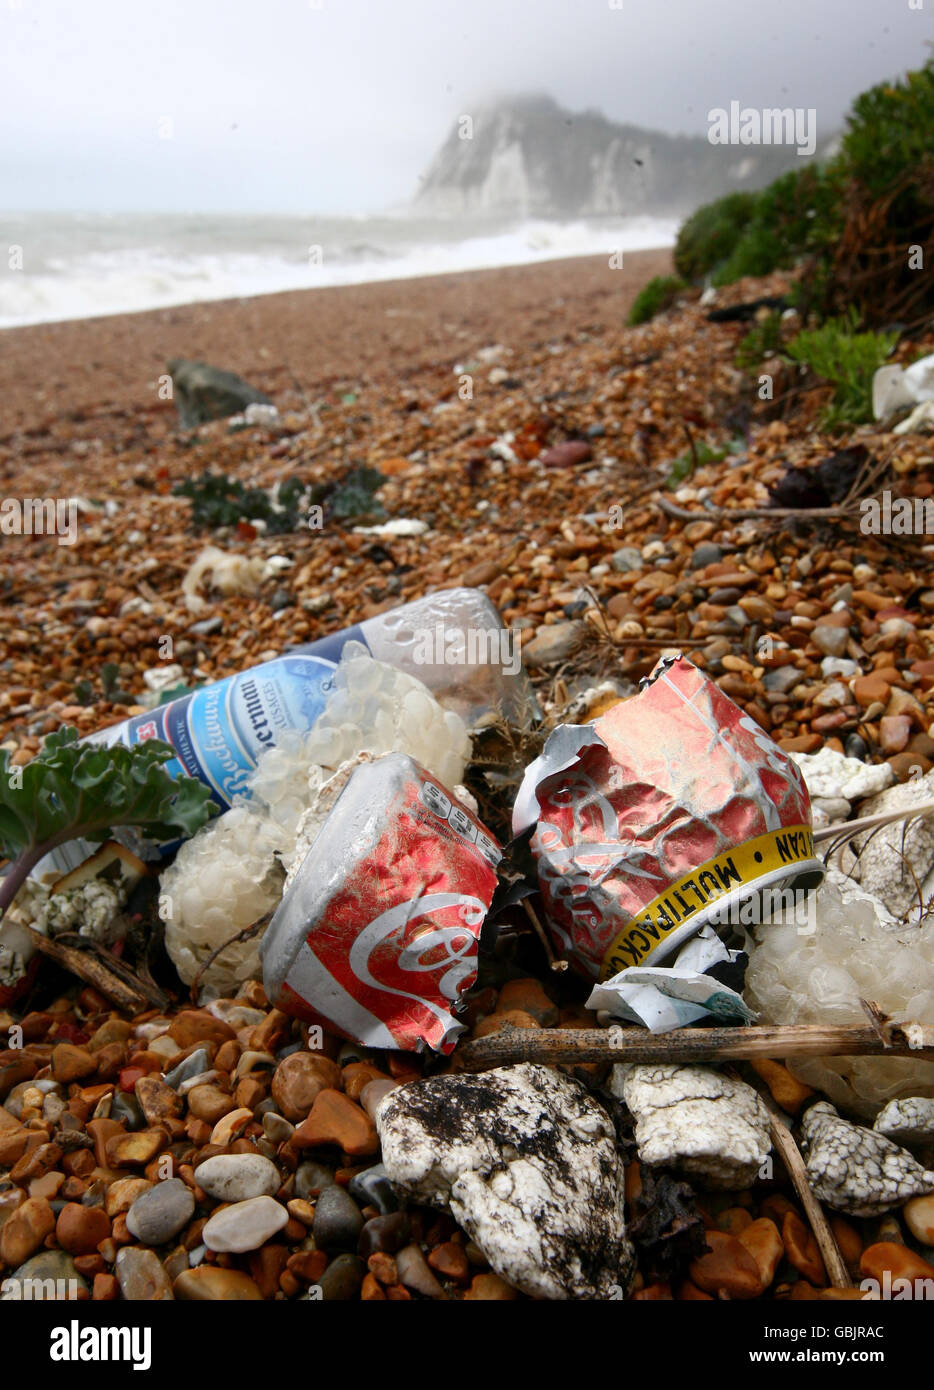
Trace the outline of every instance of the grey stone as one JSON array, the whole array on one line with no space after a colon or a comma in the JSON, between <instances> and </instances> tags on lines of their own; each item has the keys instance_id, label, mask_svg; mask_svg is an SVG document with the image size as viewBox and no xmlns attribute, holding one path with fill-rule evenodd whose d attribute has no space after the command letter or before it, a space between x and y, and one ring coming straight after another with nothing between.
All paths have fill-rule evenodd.
<instances>
[{"instance_id":1,"label":"grey stone","mask_svg":"<svg viewBox=\"0 0 934 1390\"><path fill-rule=\"evenodd\" d=\"M200 1048L191 1053L167 1073L164 1078L164 1083L171 1088L176 1090L181 1083L196 1076L200 1075L210 1069L210 1058L207 1049Z\"/></svg>"},{"instance_id":2,"label":"grey stone","mask_svg":"<svg viewBox=\"0 0 934 1390\"><path fill-rule=\"evenodd\" d=\"M849 633L848 628L825 625L818 623L810 634L812 642L822 652L829 656L842 657L846 651L849 640Z\"/></svg>"},{"instance_id":3,"label":"grey stone","mask_svg":"<svg viewBox=\"0 0 934 1390\"><path fill-rule=\"evenodd\" d=\"M338 1250L355 1250L364 1222L359 1206L344 1188L334 1185L324 1189L317 1198L312 1232L316 1247L325 1251Z\"/></svg>"},{"instance_id":4,"label":"grey stone","mask_svg":"<svg viewBox=\"0 0 934 1390\"><path fill-rule=\"evenodd\" d=\"M633 546L624 546L613 553L610 558L610 563L613 569L618 572L627 572L641 570L644 566L644 562L640 548Z\"/></svg>"},{"instance_id":5,"label":"grey stone","mask_svg":"<svg viewBox=\"0 0 934 1390\"><path fill-rule=\"evenodd\" d=\"M172 378L174 398L181 428L188 429L211 420L228 417L240 413L251 403L272 404L271 398L232 372L214 367L202 361L177 358L168 362L168 371Z\"/></svg>"},{"instance_id":6,"label":"grey stone","mask_svg":"<svg viewBox=\"0 0 934 1390\"><path fill-rule=\"evenodd\" d=\"M376 1207L382 1215L398 1210L399 1204L397 1196L383 1164L377 1164L352 1178L348 1186L349 1193L362 1205L371 1205Z\"/></svg>"},{"instance_id":7,"label":"grey stone","mask_svg":"<svg viewBox=\"0 0 934 1390\"><path fill-rule=\"evenodd\" d=\"M360 1291L366 1270L363 1261L353 1254L344 1253L339 1255L329 1263L319 1281L323 1301L350 1301L356 1299Z\"/></svg>"},{"instance_id":8,"label":"grey stone","mask_svg":"<svg viewBox=\"0 0 934 1390\"><path fill-rule=\"evenodd\" d=\"M324 1189L335 1185L336 1180L333 1172L321 1164L313 1161L307 1161L300 1164L295 1173L295 1190L298 1197L307 1200L318 1195Z\"/></svg>"},{"instance_id":9,"label":"grey stone","mask_svg":"<svg viewBox=\"0 0 934 1390\"><path fill-rule=\"evenodd\" d=\"M126 1214L127 1229L136 1239L149 1246L158 1246L167 1243L190 1221L195 1209L194 1194L182 1180L174 1178L158 1182L134 1201Z\"/></svg>"},{"instance_id":10,"label":"grey stone","mask_svg":"<svg viewBox=\"0 0 934 1390\"><path fill-rule=\"evenodd\" d=\"M723 557L723 551L718 545L710 541L706 541L696 545L691 559L689 568L693 570L701 569L711 564L720 562Z\"/></svg>"},{"instance_id":11,"label":"grey stone","mask_svg":"<svg viewBox=\"0 0 934 1390\"><path fill-rule=\"evenodd\" d=\"M61 1250L46 1250L32 1256L10 1273L0 1276L0 1301L34 1301L77 1300L81 1293L89 1293L87 1281L78 1274L72 1257ZM8 1286L8 1282L15 1281L19 1287L15 1290Z\"/></svg>"},{"instance_id":12,"label":"grey stone","mask_svg":"<svg viewBox=\"0 0 934 1390\"><path fill-rule=\"evenodd\" d=\"M804 679L802 672L795 667L790 665L768 669L762 679L764 689L771 693L787 694L800 682Z\"/></svg>"},{"instance_id":13,"label":"grey stone","mask_svg":"<svg viewBox=\"0 0 934 1390\"><path fill-rule=\"evenodd\" d=\"M145 1127L146 1123L142 1110L135 1096L117 1089L113 1096L110 1119L124 1123L128 1130L134 1131Z\"/></svg>"}]
</instances>

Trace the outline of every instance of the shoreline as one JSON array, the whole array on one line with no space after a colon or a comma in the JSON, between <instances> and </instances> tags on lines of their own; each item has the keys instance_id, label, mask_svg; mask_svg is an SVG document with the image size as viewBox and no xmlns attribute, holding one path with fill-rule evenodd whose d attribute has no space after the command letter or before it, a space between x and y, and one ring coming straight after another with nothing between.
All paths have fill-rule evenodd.
<instances>
[{"instance_id":1,"label":"shoreline","mask_svg":"<svg viewBox=\"0 0 934 1390\"><path fill-rule=\"evenodd\" d=\"M199 358L241 374L273 396L350 377L404 375L406 370L455 361L479 342L503 341L517 350L611 318L622 331L631 300L651 277L671 271L671 248L626 253L622 269L611 270L606 256L567 257L545 262L267 294L6 328L0 337L0 397L4 402L5 436L66 413L111 406L161 408L157 380L171 357Z\"/></svg>"}]
</instances>

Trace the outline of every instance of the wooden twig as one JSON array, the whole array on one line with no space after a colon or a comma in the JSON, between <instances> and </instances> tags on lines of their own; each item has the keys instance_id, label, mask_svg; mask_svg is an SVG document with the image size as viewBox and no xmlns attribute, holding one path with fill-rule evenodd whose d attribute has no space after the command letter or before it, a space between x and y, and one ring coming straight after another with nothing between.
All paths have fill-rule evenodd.
<instances>
[{"instance_id":1,"label":"wooden twig","mask_svg":"<svg viewBox=\"0 0 934 1390\"><path fill-rule=\"evenodd\" d=\"M873 1027L863 1025L841 1026L808 1025L687 1028L657 1035L635 1026L587 1029L506 1029L463 1044L456 1053L464 1069L478 1071L519 1062L568 1065L598 1062L677 1063L715 1062L739 1059L867 1055L908 1056L934 1061L934 1026L908 1023L886 1025L887 1040Z\"/></svg>"},{"instance_id":2,"label":"wooden twig","mask_svg":"<svg viewBox=\"0 0 934 1390\"><path fill-rule=\"evenodd\" d=\"M557 958L546 933L528 898L524 897L522 901L523 907L545 951L550 969L554 972L562 972L568 970L568 962Z\"/></svg>"},{"instance_id":3,"label":"wooden twig","mask_svg":"<svg viewBox=\"0 0 934 1390\"><path fill-rule=\"evenodd\" d=\"M207 959L198 969L190 984L190 997L197 1004L197 992L202 976L218 957L232 945L246 941L257 935L272 919L273 913L271 910L250 926L242 930L224 942L211 953Z\"/></svg>"},{"instance_id":4,"label":"wooden twig","mask_svg":"<svg viewBox=\"0 0 934 1390\"><path fill-rule=\"evenodd\" d=\"M145 995L122 979L110 969L93 953L76 949L45 936L31 927L26 927L40 952L70 973L90 985L110 1001L118 1010L134 1015L145 1010L148 1001Z\"/></svg>"},{"instance_id":5,"label":"wooden twig","mask_svg":"<svg viewBox=\"0 0 934 1390\"><path fill-rule=\"evenodd\" d=\"M763 520L792 518L796 519L831 520L849 516L855 520L856 514L854 507L840 506L821 508L783 508L777 507L688 509L679 507L664 497L658 497L654 503L660 510L676 519L694 522L699 520L718 522L749 519Z\"/></svg>"},{"instance_id":6,"label":"wooden twig","mask_svg":"<svg viewBox=\"0 0 934 1390\"><path fill-rule=\"evenodd\" d=\"M822 1207L815 1197L809 1183L805 1164L791 1133L777 1112L777 1108L771 1096L762 1090L759 1095L770 1114L770 1128L773 1145L782 1160L804 1209L820 1251L831 1286L835 1288L849 1288L853 1286L838 1246Z\"/></svg>"}]
</instances>

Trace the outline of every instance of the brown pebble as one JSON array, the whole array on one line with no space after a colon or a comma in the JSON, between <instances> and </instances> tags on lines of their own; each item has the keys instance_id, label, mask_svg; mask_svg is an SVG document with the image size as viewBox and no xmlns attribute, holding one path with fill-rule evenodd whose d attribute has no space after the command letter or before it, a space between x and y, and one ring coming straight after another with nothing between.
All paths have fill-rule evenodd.
<instances>
[{"instance_id":1,"label":"brown pebble","mask_svg":"<svg viewBox=\"0 0 934 1390\"><path fill-rule=\"evenodd\" d=\"M77 1203L68 1203L59 1214L56 1225L56 1238L60 1247L72 1255L85 1255L96 1251L98 1244L111 1236L111 1223L102 1207L85 1206Z\"/></svg>"},{"instance_id":2,"label":"brown pebble","mask_svg":"<svg viewBox=\"0 0 934 1390\"><path fill-rule=\"evenodd\" d=\"M291 1053L277 1067L272 1080L271 1094L284 1118L294 1122L302 1120L308 1115L317 1096L325 1089L339 1090L341 1083L341 1070L336 1063L319 1052L302 1052Z\"/></svg>"},{"instance_id":3,"label":"brown pebble","mask_svg":"<svg viewBox=\"0 0 934 1390\"><path fill-rule=\"evenodd\" d=\"M323 1145L335 1145L351 1156L362 1156L376 1153L379 1148L379 1139L374 1125L362 1107L340 1092L332 1089L325 1089L318 1094L309 1114L296 1130L290 1141L295 1148L301 1149Z\"/></svg>"},{"instance_id":4,"label":"brown pebble","mask_svg":"<svg viewBox=\"0 0 934 1390\"><path fill-rule=\"evenodd\" d=\"M53 1079L63 1084L67 1084L94 1075L97 1071L97 1059L87 1049L66 1043L59 1043L53 1049L51 1063Z\"/></svg>"},{"instance_id":5,"label":"brown pebble","mask_svg":"<svg viewBox=\"0 0 934 1390\"><path fill-rule=\"evenodd\" d=\"M262 1294L255 1281L242 1271L201 1264L198 1268L183 1271L174 1281L172 1286L175 1299L193 1301L262 1301Z\"/></svg>"},{"instance_id":6,"label":"brown pebble","mask_svg":"<svg viewBox=\"0 0 934 1390\"><path fill-rule=\"evenodd\" d=\"M48 1200L28 1198L12 1212L0 1229L0 1256L9 1267L15 1268L24 1262L41 1247L46 1238L55 1229L56 1219Z\"/></svg>"}]
</instances>

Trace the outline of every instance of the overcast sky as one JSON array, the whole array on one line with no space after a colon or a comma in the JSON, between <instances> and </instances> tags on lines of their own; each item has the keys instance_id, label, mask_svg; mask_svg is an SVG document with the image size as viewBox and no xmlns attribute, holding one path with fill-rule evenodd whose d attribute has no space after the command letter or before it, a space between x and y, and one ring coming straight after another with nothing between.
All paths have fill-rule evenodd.
<instances>
[{"instance_id":1,"label":"overcast sky","mask_svg":"<svg viewBox=\"0 0 934 1390\"><path fill-rule=\"evenodd\" d=\"M705 133L709 108L729 105L815 107L820 138L836 128L856 92L923 62L934 31L934 0L914 11L907 0L621 0L509 0L0 0L0 207L30 209L334 212L372 211L407 200L453 120L494 96L543 90L574 111L593 106L615 119L672 132Z\"/></svg>"}]
</instances>

